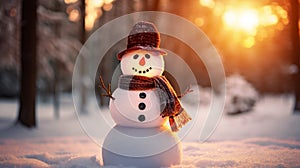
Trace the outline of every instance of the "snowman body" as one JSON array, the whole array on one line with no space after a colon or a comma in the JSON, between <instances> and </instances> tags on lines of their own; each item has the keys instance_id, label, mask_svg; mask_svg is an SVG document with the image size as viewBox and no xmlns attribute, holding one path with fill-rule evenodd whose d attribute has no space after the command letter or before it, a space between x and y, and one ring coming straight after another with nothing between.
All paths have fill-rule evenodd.
<instances>
[{"instance_id":1,"label":"snowman body","mask_svg":"<svg viewBox=\"0 0 300 168\"><path fill-rule=\"evenodd\" d=\"M161 109L160 108L160 102L159 98L155 89L136 91L131 91L119 88L114 91L113 96L117 99L110 101L110 112L112 117L117 125L128 127L145 128L154 127L158 127L162 126L165 120L160 116Z\"/></svg>"},{"instance_id":2,"label":"snowman body","mask_svg":"<svg viewBox=\"0 0 300 168\"><path fill-rule=\"evenodd\" d=\"M102 151L103 161L104 165L112 165L142 167L167 167L181 163L181 150L180 143L176 134L173 133L166 125L167 119L161 117L161 113L164 107L164 103L159 99L159 88L147 89L131 90L118 87L113 93L112 96L116 99L111 99L110 102L109 107L111 115L116 124L111 130L105 138ZM124 75L137 75L151 77L161 75L164 70L164 62L162 56L145 50L137 50L124 55L121 61L121 69Z\"/></svg>"},{"instance_id":3,"label":"snowman body","mask_svg":"<svg viewBox=\"0 0 300 168\"><path fill-rule=\"evenodd\" d=\"M181 152L181 148L177 138L173 133L167 130L163 130L158 127L142 128L128 127L120 126L116 125L108 134L104 142L102 151L103 161L104 165L111 165L129 167L141 167L145 168L164 167L168 167L172 165L180 164Z\"/></svg>"}]
</instances>

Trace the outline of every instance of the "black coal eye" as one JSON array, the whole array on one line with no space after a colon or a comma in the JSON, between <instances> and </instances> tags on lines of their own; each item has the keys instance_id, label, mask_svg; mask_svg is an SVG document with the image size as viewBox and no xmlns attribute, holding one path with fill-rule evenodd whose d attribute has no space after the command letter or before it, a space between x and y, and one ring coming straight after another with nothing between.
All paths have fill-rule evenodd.
<instances>
[{"instance_id":1,"label":"black coal eye","mask_svg":"<svg viewBox=\"0 0 300 168\"><path fill-rule=\"evenodd\" d=\"M149 54L145 54L145 56L148 60L150 57L150 55Z\"/></svg>"},{"instance_id":2,"label":"black coal eye","mask_svg":"<svg viewBox=\"0 0 300 168\"><path fill-rule=\"evenodd\" d=\"M135 59L136 59L140 56L137 54L136 54L132 57Z\"/></svg>"}]
</instances>

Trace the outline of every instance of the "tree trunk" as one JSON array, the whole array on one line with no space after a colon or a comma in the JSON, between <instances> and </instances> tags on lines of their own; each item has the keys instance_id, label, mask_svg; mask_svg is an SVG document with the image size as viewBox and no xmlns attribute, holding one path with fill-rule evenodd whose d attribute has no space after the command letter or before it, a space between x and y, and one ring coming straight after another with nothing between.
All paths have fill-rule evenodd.
<instances>
[{"instance_id":1,"label":"tree trunk","mask_svg":"<svg viewBox=\"0 0 300 168\"><path fill-rule=\"evenodd\" d=\"M86 60L84 55L83 54L80 58L80 70L79 68L82 81L78 81L80 82L80 100L79 109L81 114L87 114L88 112L86 108L87 104L87 90L86 82L83 80L86 80L86 73L85 69L86 64ZM80 40L83 46L84 44L86 39L85 24L85 0L81 0L80 9L81 13L80 26Z\"/></svg>"},{"instance_id":2,"label":"tree trunk","mask_svg":"<svg viewBox=\"0 0 300 168\"><path fill-rule=\"evenodd\" d=\"M80 27L80 40L82 44L84 44L86 39L85 24L85 0L81 0L80 10L81 12Z\"/></svg>"},{"instance_id":3,"label":"tree trunk","mask_svg":"<svg viewBox=\"0 0 300 168\"><path fill-rule=\"evenodd\" d=\"M58 119L60 118L60 114L59 111L60 105L59 100L60 102L59 91L59 68L57 60L54 60L52 68L53 68L53 72L54 72L53 76L53 80L52 84L53 84L52 88L53 100L54 112L54 116L57 120Z\"/></svg>"},{"instance_id":4,"label":"tree trunk","mask_svg":"<svg viewBox=\"0 0 300 168\"><path fill-rule=\"evenodd\" d=\"M292 50L292 54L293 64L297 66L298 70L296 74L294 74L294 81L295 99L296 97L294 109L295 113L296 111L300 112L300 55L299 32L298 22L299 18L299 5L298 0L290 0L291 9L290 12L290 18L291 34Z\"/></svg>"},{"instance_id":5,"label":"tree trunk","mask_svg":"<svg viewBox=\"0 0 300 168\"><path fill-rule=\"evenodd\" d=\"M20 105L18 120L18 122L22 124L27 127L35 127L36 125L35 107L36 103L36 73L37 69L36 64L36 33L37 11L36 13L37 7L37 1L28 1L22 0L21 33L21 86L20 97L19 101Z\"/></svg>"},{"instance_id":6,"label":"tree trunk","mask_svg":"<svg viewBox=\"0 0 300 168\"><path fill-rule=\"evenodd\" d=\"M52 66L54 74L53 73L52 92L53 99L54 113L54 117L57 119L61 118L60 117L59 108L60 110L60 97L59 88L60 70L59 72L60 68L59 60L55 59L54 58ZM54 31L57 37L57 39L60 39L61 37L61 24L60 22L56 22L54 26ZM53 2L55 3L55 11L60 12L61 12L61 6L60 1L55 0L57 1ZM57 48L57 50L60 50L60 48Z\"/></svg>"}]
</instances>

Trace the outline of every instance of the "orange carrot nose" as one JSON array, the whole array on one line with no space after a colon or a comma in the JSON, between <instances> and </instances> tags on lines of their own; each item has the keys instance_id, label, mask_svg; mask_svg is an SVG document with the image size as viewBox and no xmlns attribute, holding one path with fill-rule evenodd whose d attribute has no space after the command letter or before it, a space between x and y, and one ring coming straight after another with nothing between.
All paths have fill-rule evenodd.
<instances>
[{"instance_id":1,"label":"orange carrot nose","mask_svg":"<svg viewBox=\"0 0 300 168\"><path fill-rule=\"evenodd\" d=\"M139 65L144 66L146 62L145 63L145 58L144 57L139 61Z\"/></svg>"}]
</instances>

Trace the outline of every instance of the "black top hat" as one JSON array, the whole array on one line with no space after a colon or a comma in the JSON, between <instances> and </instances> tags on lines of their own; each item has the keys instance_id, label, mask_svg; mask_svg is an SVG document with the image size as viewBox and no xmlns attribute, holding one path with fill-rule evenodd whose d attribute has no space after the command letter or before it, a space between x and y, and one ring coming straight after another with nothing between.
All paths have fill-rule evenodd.
<instances>
[{"instance_id":1,"label":"black top hat","mask_svg":"<svg viewBox=\"0 0 300 168\"><path fill-rule=\"evenodd\" d=\"M159 48L160 42L160 34L157 30L154 24L149 22L142 21L137 23L133 26L133 27L128 37L127 45L127 49L119 53L118 54L118 59L121 60L123 55L131 51L141 49L157 52L158 52L162 55L166 54L167 53Z\"/></svg>"}]
</instances>

